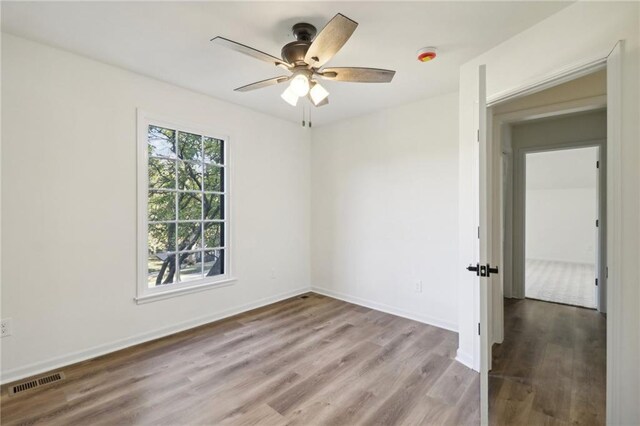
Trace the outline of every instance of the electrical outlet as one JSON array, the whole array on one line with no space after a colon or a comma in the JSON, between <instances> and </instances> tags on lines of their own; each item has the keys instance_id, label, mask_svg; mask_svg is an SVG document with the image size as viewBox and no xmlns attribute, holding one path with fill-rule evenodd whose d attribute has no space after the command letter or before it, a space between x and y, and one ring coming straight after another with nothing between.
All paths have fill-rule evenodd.
<instances>
[{"instance_id":1,"label":"electrical outlet","mask_svg":"<svg viewBox=\"0 0 640 426\"><path fill-rule=\"evenodd\" d=\"M418 293L422 293L422 281L417 281L415 284L415 292Z\"/></svg>"},{"instance_id":2,"label":"electrical outlet","mask_svg":"<svg viewBox=\"0 0 640 426\"><path fill-rule=\"evenodd\" d=\"M0 325L0 337L4 337L9 336L13 333L12 332L11 328L12 322L11 318L9 318L1 320Z\"/></svg>"}]
</instances>

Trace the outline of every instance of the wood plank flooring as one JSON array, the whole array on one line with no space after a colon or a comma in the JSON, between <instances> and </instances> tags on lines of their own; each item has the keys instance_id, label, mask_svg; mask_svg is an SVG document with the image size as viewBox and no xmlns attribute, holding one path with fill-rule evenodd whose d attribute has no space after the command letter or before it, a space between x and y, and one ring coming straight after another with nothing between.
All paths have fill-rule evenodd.
<instances>
[{"instance_id":1,"label":"wood plank flooring","mask_svg":"<svg viewBox=\"0 0 640 426\"><path fill-rule=\"evenodd\" d=\"M137 424L180 425L205 424L228 425L366 425L479 424L479 375L453 360L458 340L455 333L312 293L304 298L297 297L198 328L133 347L62 369L67 376L64 381L12 396L7 395L8 385L3 386L1 398L1 421L3 425L28 424L66 425L120 425Z\"/></svg>"},{"instance_id":2,"label":"wood plank flooring","mask_svg":"<svg viewBox=\"0 0 640 426\"><path fill-rule=\"evenodd\" d=\"M594 310L526 299L505 299L505 332L504 343L493 348L493 367L489 377L490 422L495 425L530 424L561 425L570 424L605 425L606 361L606 318Z\"/></svg>"}]
</instances>

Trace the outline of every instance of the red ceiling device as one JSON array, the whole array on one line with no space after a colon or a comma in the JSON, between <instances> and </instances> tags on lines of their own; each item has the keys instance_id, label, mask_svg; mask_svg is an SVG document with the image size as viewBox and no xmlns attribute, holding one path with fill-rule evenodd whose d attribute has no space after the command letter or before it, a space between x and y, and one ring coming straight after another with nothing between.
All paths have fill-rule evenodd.
<instances>
[{"instance_id":1,"label":"red ceiling device","mask_svg":"<svg viewBox=\"0 0 640 426\"><path fill-rule=\"evenodd\" d=\"M418 50L417 55L417 59L422 62L427 62L432 60L436 58L437 54L436 49L435 47L426 47Z\"/></svg>"}]
</instances>

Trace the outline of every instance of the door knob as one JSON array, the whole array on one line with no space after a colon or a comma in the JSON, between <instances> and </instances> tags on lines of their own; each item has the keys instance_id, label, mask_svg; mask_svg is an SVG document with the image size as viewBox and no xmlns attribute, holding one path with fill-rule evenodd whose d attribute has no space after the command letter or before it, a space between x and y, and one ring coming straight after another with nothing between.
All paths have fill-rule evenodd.
<instances>
[{"instance_id":1,"label":"door knob","mask_svg":"<svg viewBox=\"0 0 640 426\"><path fill-rule=\"evenodd\" d=\"M489 277L492 274L497 274L500 272L499 271L498 267L491 267L489 264L483 265L476 264L475 266L470 264L470 265L465 268L469 271L474 272L475 272L477 276L485 277Z\"/></svg>"},{"instance_id":2,"label":"door knob","mask_svg":"<svg viewBox=\"0 0 640 426\"><path fill-rule=\"evenodd\" d=\"M477 263L475 266L470 264L470 265L466 267L467 270L473 272L475 272L479 277L479 266Z\"/></svg>"}]
</instances>

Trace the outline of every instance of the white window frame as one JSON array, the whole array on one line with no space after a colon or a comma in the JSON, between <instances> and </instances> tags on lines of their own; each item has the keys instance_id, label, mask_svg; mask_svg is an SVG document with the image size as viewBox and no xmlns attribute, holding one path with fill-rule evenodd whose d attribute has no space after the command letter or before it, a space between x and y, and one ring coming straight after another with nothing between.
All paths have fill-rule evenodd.
<instances>
[{"instance_id":1,"label":"white window frame","mask_svg":"<svg viewBox=\"0 0 640 426\"><path fill-rule=\"evenodd\" d=\"M233 254L231 248L231 195L229 143L229 137L205 126L189 124L146 112L138 109L137 114L137 262L137 289L135 301L139 304L224 286L232 285L236 280L232 272ZM224 257L224 274L186 282L178 282L155 287L149 287L148 282L148 192L149 188L148 177L148 129L150 125L211 137L223 141L224 218L220 221L224 224L224 239L223 243Z\"/></svg>"}]
</instances>

